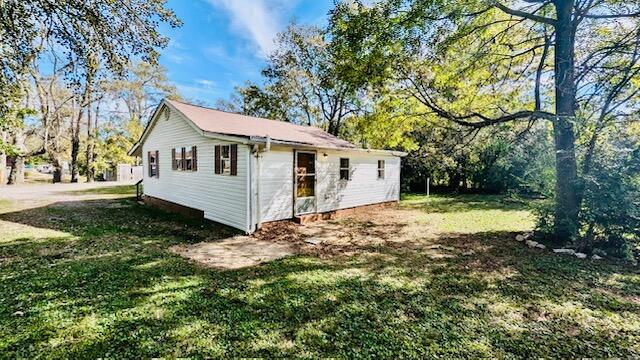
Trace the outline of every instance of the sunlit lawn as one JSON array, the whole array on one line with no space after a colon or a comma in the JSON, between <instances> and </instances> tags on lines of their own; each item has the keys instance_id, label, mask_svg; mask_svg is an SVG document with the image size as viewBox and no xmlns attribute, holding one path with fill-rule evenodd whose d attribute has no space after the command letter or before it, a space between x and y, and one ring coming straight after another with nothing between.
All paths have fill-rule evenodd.
<instances>
[{"instance_id":1,"label":"sunlit lawn","mask_svg":"<svg viewBox=\"0 0 640 360\"><path fill-rule=\"evenodd\" d=\"M428 197L421 195L404 195L401 207L409 209L417 209L422 211L422 219L437 223L439 232L452 232L469 234L481 232L496 231L504 231L517 232L532 230L535 224L534 219L526 204L512 199L494 195L435 195Z\"/></svg>"},{"instance_id":2,"label":"sunlit lawn","mask_svg":"<svg viewBox=\"0 0 640 360\"><path fill-rule=\"evenodd\" d=\"M298 255L254 268L228 271L201 268L167 251L171 245L219 239L236 233L231 229L190 221L136 204L133 200L95 200L10 212L11 204L0 203L0 259L0 358L33 357L64 358L188 356L261 357L295 356L312 357L640 357L640 273L632 266L606 262L582 261L527 248L512 240L515 231L528 231L534 224L524 205L509 202L500 197L465 196L443 197L405 196L400 208L416 214L416 226L430 227L438 238L427 240L416 235L417 246L378 247L373 252L325 258Z\"/></svg>"}]
</instances>

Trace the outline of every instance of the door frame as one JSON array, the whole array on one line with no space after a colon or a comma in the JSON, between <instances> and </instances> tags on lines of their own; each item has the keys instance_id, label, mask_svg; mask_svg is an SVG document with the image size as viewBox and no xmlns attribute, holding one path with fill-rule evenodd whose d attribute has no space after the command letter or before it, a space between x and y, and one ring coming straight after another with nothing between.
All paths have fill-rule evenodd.
<instances>
[{"instance_id":1,"label":"door frame","mask_svg":"<svg viewBox=\"0 0 640 360\"><path fill-rule=\"evenodd\" d=\"M318 196L317 191L317 175L318 168L317 151L313 150L301 150L293 149L293 155L294 159L293 164L293 210L292 212L294 217L296 216L317 213L317 207L318 203L317 200ZM302 213L298 213L296 204L298 199L297 192L298 178L297 174L298 156L299 153L313 154L314 158L314 172L313 176L314 180L313 182L314 190L313 203L314 201L313 210L311 211ZM300 197L303 198L311 198L309 197Z\"/></svg>"}]
</instances>

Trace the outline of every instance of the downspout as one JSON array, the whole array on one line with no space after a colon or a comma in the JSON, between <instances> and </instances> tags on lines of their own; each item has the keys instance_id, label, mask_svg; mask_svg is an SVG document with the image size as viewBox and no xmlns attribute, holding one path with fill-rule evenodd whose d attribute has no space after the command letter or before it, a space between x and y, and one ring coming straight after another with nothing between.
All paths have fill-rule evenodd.
<instances>
[{"instance_id":1,"label":"downspout","mask_svg":"<svg viewBox=\"0 0 640 360\"><path fill-rule=\"evenodd\" d=\"M259 145L254 145L256 160L256 224L255 229L258 230L261 224L261 218L260 195L261 171L260 152Z\"/></svg>"},{"instance_id":2,"label":"downspout","mask_svg":"<svg viewBox=\"0 0 640 360\"><path fill-rule=\"evenodd\" d=\"M267 135L264 147L260 150L260 145L256 144L254 146L254 150L256 158L256 227L255 225L256 230L260 229L261 223L262 222L261 217L260 194L261 172L261 163L260 159L262 153L270 151L271 143L271 139Z\"/></svg>"}]
</instances>

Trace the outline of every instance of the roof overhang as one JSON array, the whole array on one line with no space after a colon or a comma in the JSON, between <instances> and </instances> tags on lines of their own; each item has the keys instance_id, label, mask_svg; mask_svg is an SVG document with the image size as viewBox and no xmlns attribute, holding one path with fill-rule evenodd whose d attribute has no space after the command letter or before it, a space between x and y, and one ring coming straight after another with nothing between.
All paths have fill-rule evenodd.
<instances>
[{"instance_id":1,"label":"roof overhang","mask_svg":"<svg viewBox=\"0 0 640 360\"><path fill-rule=\"evenodd\" d=\"M329 147L319 146L311 144L299 142L294 142L277 140L269 139L270 143L276 145L288 146L295 147L301 149L311 149L333 151L348 151L373 154L390 155L402 157L406 156L408 154L406 152L391 150L369 149L360 148L354 147ZM251 144L266 144L268 138L260 137L250 137L249 139Z\"/></svg>"}]
</instances>

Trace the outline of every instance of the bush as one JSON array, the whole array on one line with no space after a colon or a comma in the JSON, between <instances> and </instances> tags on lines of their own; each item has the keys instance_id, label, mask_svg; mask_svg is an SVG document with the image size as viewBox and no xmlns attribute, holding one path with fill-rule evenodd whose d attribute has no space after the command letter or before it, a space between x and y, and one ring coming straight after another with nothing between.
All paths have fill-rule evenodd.
<instances>
[{"instance_id":1,"label":"bush","mask_svg":"<svg viewBox=\"0 0 640 360\"><path fill-rule=\"evenodd\" d=\"M579 216L579 238L572 244L577 250L588 253L597 252L602 249L609 255L624 258L632 258L640 241L640 149L632 151L627 147L622 146L616 151L608 151L600 153L593 159L591 169L587 175L583 175L581 192L582 198L581 208ZM537 216L537 231L542 234L548 235L553 233L554 222L554 203L551 199L538 204L534 211Z\"/></svg>"},{"instance_id":2,"label":"bush","mask_svg":"<svg viewBox=\"0 0 640 360\"><path fill-rule=\"evenodd\" d=\"M580 217L581 227L583 231L580 246L587 249L602 248L623 257L628 257L640 240L640 189L638 178L640 167L640 150L631 151L627 150L621 150L616 152L602 155L595 159L590 173L583 178L583 201Z\"/></svg>"}]
</instances>

